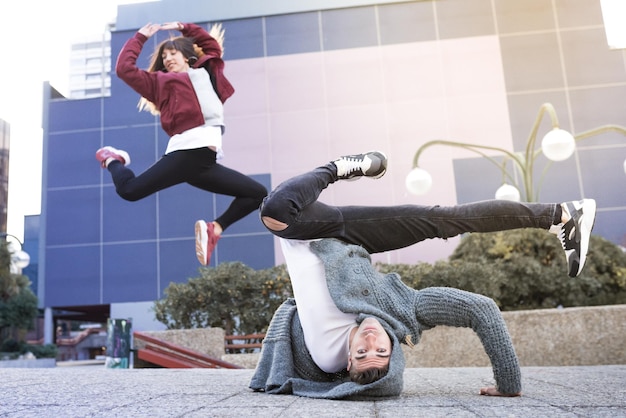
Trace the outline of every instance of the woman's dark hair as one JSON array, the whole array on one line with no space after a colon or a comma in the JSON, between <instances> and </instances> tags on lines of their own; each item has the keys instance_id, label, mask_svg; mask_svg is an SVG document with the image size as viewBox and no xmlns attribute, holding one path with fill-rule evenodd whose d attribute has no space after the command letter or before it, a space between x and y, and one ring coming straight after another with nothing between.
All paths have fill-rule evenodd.
<instances>
[{"instance_id":1,"label":"woman's dark hair","mask_svg":"<svg viewBox=\"0 0 626 418\"><path fill-rule=\"evenodd\" d=\"M148 69L149 72L166 71L162 56L164 50L173 50L180 51L185 58L193 61L197 60L196 53L194 49L194 43L193 39L180 36L168 39L160 43L152 55L150 65Z\"/></svg>"},{"instance_id":2,"label":"woman's dark hair","mask_svg":"<svg viewBox=\"0 0 626 418\"><path fill-rule=\"evenodd\" d=\"M381 368L372 368L361 371L357 371L353 368L349 373L351 381L352 381L358 384L364 385L372 383L382 378L387 375L388 371L388 365Z\"/></svg>"}]
</instances>

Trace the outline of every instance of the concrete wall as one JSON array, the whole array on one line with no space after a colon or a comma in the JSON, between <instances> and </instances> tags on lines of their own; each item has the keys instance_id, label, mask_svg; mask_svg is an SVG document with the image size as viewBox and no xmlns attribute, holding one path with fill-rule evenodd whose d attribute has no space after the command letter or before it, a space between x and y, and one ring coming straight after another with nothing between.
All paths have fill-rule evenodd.
<instances>
[{"instance_id":1,"label":"concrete wall","mask_svg":"<svg viewBox=\"0 0 626 418\"><path fill-rule=\"evenodd\" d=\"M612 305L614 306L590 307L504 312L503 315L522 366L564 366L589 365L626 364L626 305ZM423 333L421 342L412 349L403 346L408 367L459 367L490 366L489 360L476 334L471 329L460 329L449 327L438 327Z\"/></svg>"},{"instance_id":2,"label":"concrete wall","mask_svg":"<svg viewBox=\"0 0 626 418\"><path fill-rule=\"evenodd\" d=\"M43 359L28 359L6 360L0 360L0 368L52 368L56 367L56 360L52 358L45 358Z\"/></svg>"}]
</instances>

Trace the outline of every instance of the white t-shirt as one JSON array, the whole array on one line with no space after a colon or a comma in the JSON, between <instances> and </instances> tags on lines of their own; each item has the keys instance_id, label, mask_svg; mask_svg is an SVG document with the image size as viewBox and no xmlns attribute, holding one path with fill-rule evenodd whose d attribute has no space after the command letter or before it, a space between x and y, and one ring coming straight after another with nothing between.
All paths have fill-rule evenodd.
<instances>
[{"instance_id":1,"label":"white t-shirt","mask_svg":"<svg viewBox=\"0 0 626 418\"><path fill-rule=\"evenodd\" d=\"M213 148L216 151L218 160L223 156L222 145L222 134L220 126L212 126L204 125L202 126L196 127L175 135L170 138L165 154L168 154L175 151L209 147Z\"/></svg>"},{"instance_id":2,"label":"white t-shirt","mask_svg":"<svg viewBox=\"0 0 626 418\"><path fill-rule=\"evenodd\" d=\"M328 373L333 373L345 369L348 359L348 347L350 331L355 327L357 315L344 313L337 308L332 299L327 286L323 262L311 250L309 244L313 241L305 240L291 240L279 238L289 273L307 348L312 358L320 369Z\"/></svg>"},{"instance_id":3,"label":"white t-shirt","mask_svg":"<svg viewBox=\"0 0 626 418\"><path fill-rule=\"evenodd\" d=\"M215 150L217 154L217 159L223 158L222 141L222 135L224 131L224 112L223 105L213 88L208 72L204 68L196 69L190 68L188 72L192 85L196 93L205 122L204 125L193 128L178 134L173 135L169 141L165 153L166 154L176 151L209 147Z\"/></svg>"}]
</instances>

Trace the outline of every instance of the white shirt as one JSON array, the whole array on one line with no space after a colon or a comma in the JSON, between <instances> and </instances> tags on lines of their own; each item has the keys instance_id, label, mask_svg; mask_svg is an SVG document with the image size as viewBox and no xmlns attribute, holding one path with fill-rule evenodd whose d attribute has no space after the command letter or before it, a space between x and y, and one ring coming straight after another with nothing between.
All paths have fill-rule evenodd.
<instances>
[{"instance_id":1,"label":"white shirt","mask_svg":"<svg viewBox=\"0 0 626 418\"><path fill-rule=\"evenodd\" d=\"M222 147L222 136L221 127L217 126L212 126L205 125L196 127L175 135L170 138L165 154L168 154L175 151L208 147L212 147L217 152L217 158L221 158L223 156Z\"/></svg>"},{"instance_id":2,"label":"white shirt","mask_svg":"<svg viewBox=\"0 0 626 418\"><path fill-rule=\"evenodd\" d=\"M323 263L311 250L309 244L313 241L303 240L290 240L280 238L281 247L285 258L299 315L305 338L305 343L313 360L324 371L328 373L335 373L346 368L348 359L349 338L351 329L355 327L357 315L344 313L339 310L334 303L328 290Z\"/></svg>"},{"instance_id":3,"label":"white shirt","mask_svg":"<svg viewBox=\"0 0 626 418\"><path fill-rule=\"evenodd\" d=\"M213 88L208 72L204 68L196 69L190 68L188 72L190 79L200 105L205 124L174 135L169 140L165 153L166 154L176 151L209 147L215 150L217 154L217 159L223 158L222 141L222 135L224 131L224 112L223 105Z\"/></svg>"}]
</instances>

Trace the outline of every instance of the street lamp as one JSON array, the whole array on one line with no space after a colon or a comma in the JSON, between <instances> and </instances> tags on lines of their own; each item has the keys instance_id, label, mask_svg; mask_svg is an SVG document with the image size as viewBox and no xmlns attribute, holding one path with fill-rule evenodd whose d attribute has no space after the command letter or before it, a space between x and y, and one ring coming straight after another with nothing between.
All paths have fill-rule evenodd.
<instances>
[{"instance_id":1,"label":"street lamp","mask_svg":"<svg viewBox=\"0 0 626 418\"><path fill-rule=\"evenodd\" d=\"M622 49L626 48L626 29L624 26L624 19L626 16L626 3L622 0L602 0L600 1L607 41L610 49Z\"/></svg>"},{"instance_id":2,"label":"street lamp","mask_svg":"<svg viewBox=\"0 0 626 418\"><path fill-rule=\"evenodd\" d=\"M406 188L412 193L418 195L425 194L430 188L432 184L432 179L429 173L419 167L419 159L422 153L428 148L435 145L458 147L474 152L484 157L499 167L503 175L503 183L496 193L496 198L519 201L522 197L519 192L520 188L515 180L506 170L506 164L510 160L521 176L525 201L531 202L538 200L538 193L534 192L533 175L534 160L542 153L551 161L562 161L568 158L573 154L577 141L606 132L613 131L626 135L626 128L618 125L605 125L574 136L568 132L560 128L554 107L549 103L543 103L540 108L527 142L525 152L517 153L498 147L444 140L435 140L427 142L420 147L416 152L413 159L413 169L407 176L405 182ZM535 149L538 128L545 113L549 115L552 125L552 130L545 135L539 149ZM500 163L494 158L486 154L486 151L496 151L504 154L504 160ZM626 174L626 159L623 167Z\"/></svg>"},{"instance_id":3,"label":"street lamp","mask_svg":"<svg viewBox=\"0 0 626 418\"><path fill-rule=\"evenodd\" d=\"M15 274L21 274L21 271L30 264L30 255L23 250L23 245L21 241L15 235L9 234L5 232L0 232L0 238L4 238L6 240L9 236L15 240L19 243L20 247L19 251L13 251L12 245L14 241L8 241L8 245L11 256L11 272Z\"/></svg>"}]
</instances>

